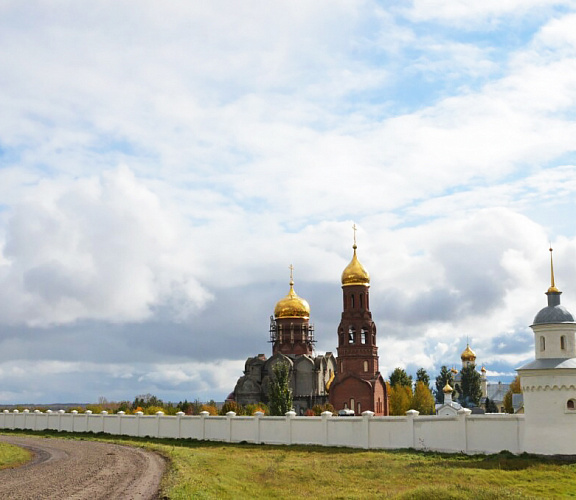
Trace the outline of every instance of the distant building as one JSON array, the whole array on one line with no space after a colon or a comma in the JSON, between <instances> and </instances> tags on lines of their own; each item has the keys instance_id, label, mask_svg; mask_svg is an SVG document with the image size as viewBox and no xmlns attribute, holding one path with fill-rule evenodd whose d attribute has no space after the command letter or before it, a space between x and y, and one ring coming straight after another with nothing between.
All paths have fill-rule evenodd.
<instances>
[{"instance_id":1,"label":"distant building","mask_svg":"<svg viewBox=\"0 0 576 500\"><path fill-rule=\"evenodd\" d=\"M468 342L467 346L461 354L462 369L471 366L476 366L476 354L470 347ZM454 388L453 399L460 400L462 395L461 380L462 376L460 372L453 367L451 371L454 378ZM486 369L483 365L480 372L481 392L482 390L481 402L484 403L487 395L487 384Z\"/></svg>"},{"instance_id":2,"label":"distant building","mask_svg":"<svg viewBox=\"0 0 576 500\"><path fill-rule=\"evenodd\" d=\"M238 379L234 391L228 399L243 405L269 401L269 389L274 365L279 362L288 363L290 370L294 409L299 414L304 414L306 410L318 404L322 405L328 402L328 388L335 375L336 362L331 352L315 357L314 348L314 328L310 321L310 306L306 300L298 296L294 290L294 283L291 270L289 293L278 302L274 310L274 316L270 318L270 341L272 345L272 356L268 360L263 353L247 359L243 376Z\"/></svg>"},{"instance_id":3,"label":"distant building","mask_svg":"<svg viewBox=\"0 0 576 500\"><path fill-rule=\"evenodd\" d=\"M560 302L561 291L556 288L555 283L552 256L552 248L550 248L551 284L546 293L548 305L538 312L531 326L534 334L535 360L517 369L523 394L523 403L525 418L525 451L537 453L564 453L573 454L576 447L576 435L574 431L576 423L576 324L573 316Z\"/></svg>"},{"instance_id":4,"label":"distant building","mask_svg":"<svg viewBox=\"0 0 576 500\"><path fill-rule=\"evenodd\" d=\"M443 387L444 399L444 403L440 404L436 404L435 410L437 415L442 416L455 416L462 407L458 402L452 400L453 389L448 383Z\"/></svg>"},{"instance_id":5,"label":"distant building","mask_svg":"<svg viewBox=\"0 0 576 500\"><path fill-rule=\"evenodd\" d=\"M371 411L380 416L389 414L387 386L379 370L379 360L376 339L376 327L369 308L369 296L370 280L369 275L357 258L356 252L357 246L354 240L352 260L344 270L341 279L343 294L343 310L338 330L338 352L336 377L330 388L330 401L336 410L351 409L358 415L365 411Z\"/></svg>"},{"instance_id":6,"label":"distant building","mask_svg":"<svg viewBox=\"0 0 576 500\"><path fill-rule=\"evenodd\" d=\"M487 398L494 402L498 409L500 413L505 413L504 402L504 397L510 388L510 384L498 381L497 383L488 383L487 388Z\"/></svg>"}]
</instances>

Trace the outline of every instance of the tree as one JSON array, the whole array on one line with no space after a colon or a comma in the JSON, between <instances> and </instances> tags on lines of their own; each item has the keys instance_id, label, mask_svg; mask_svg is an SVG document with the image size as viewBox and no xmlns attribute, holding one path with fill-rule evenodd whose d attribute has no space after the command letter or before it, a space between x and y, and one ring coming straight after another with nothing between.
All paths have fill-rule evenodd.
<instances>
[{"instance_id":1,"label":"tree","mask_svg":"<svg viewBox=\"0 0 576 500\"><path fill-rule=\"evenodd\" d=\"M488 398L486 398L485 405L485 409L486 413L498 413L498 408L493 400L491 400Z\"/></svg>"},{"instance_id":2,"label":"tree","mask_svg":"<svg viewBox=\"0 0 576 500\"><path fill-rule=\"evenodd\" d=\"M461 393L459 401L463 406L468 408L474 406L479 406L482 395L480 374L477 372L474 364L470 364L460 370L461 378L460 382L461 384Z\"/></svg>"},{"instance_id":3,"label":"tree","mask_svg":"<svg viewBox=\"0 0 576 500\"><path fill-rule=\"evenodd\" d=\"M390 376L390 383L391 387L399 386L412 387L412 377L408 375L404 369L398 367L394 369L394 370Z\"/></svg>"},{"instance_id":4,"label":"tree","mask_svg":"<svg viewBox=\"0 0 576 500\"><path fill-rule=\"evenodd\" d=\"M228 401L223 404L223 405L219 413L221 415L225 415L230 411L234 412L238 415L243 415L244 413L244 408L239 404L235 401Z\"/></svg>"},{"instance_id":5,"label":"tree","mask_svg":"<svg viewBox=\"0 0 576 500\"><path fill-rule=\"evenodd\" d=\"M452 372L446 366L442 366L439 374L436 378L435 387L436 385L436 401L441 404L445 403L444 402L444 394L443 389L448 383L454 389L454 380Z\"/></svg>"},{"instance_id":6,"label":"tree","mask_svg":"<svg viewBox=\"0 0 576 500\"><path fill-rule=\"evenodd\" d=\"M389 401L390 407L390 415L395 416L404 416L405 414L410 408L413 396L411 386L397 384L397 385L390 387L390 397Z\"/></svg>"},{"instance_id":7,"label":"tree","mask_svg":"<svg viewBox=\"0 0 576 500\"><path fill-rule=\"evenodd\" d=\"M415 388L411 404L411 409L417 410L420 414L425 415L430 415L434 414L435 410L435 401L431 391L429 387L422 381L416 381Z\"/></svg>"},{"instance_id":8,"label":"tree","mask_svg":"<svg viewBox=\"0 0 576 500\"><path fill-rule=\"evenodd\" d=\"M519 376L517 375L513 381L510 384L509 390L507 392L504 397L503 403L504 405L504 409L506 413L514 413L513 402L513 394L518 394L522 393Z\"/></svg>"},{"instance_id":9,"label":"tree","mask_svg":"<svg viewBox=\"0 0 576 500\"><path fill-rule=\"evenodd\" d=\"M279 362L274 365L272 370L273 374L271 380L269 392L270 415L281 416L292 409L292 391L290 388L290 366L285 362Z\"/></svg>"},{"instance_id":10,"label":"tree","mask_svg":"<svg viewBox=\"0 0 576 500\"><path fill-rule=\"evenodd\" d=\"M205 412L204 411L208 412L210 416L214 416L218 415L218 410L216 406L208 403L201 406L201 412Z\"/></svg>"},{"instance_id":11,"label":"tree","mask_svg":"<svg viewBox=\"0 0 576 500\"><path fill-rule=\"evenodd\" d=\"M429 387L430 383L430 378L428 374L424 368L419 368L416 374L416 383L421 382L427 387Z\"/></svg>"}]
</instances>

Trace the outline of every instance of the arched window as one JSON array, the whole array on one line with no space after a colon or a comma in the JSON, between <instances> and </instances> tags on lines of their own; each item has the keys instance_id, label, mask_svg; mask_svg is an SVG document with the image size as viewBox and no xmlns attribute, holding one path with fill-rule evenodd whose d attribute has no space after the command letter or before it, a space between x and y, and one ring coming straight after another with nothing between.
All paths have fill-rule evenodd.
<instances>
[{"instance_id":1,"label":"arched window","mask_svg":"<svg viewBox=\"0 0 576 500\"><path fill-rule=\"evenodd\" d=\"M350 327L349 325L349 332L348 343L350 344L354 344L355 342L355 327L351 325Z\"/></svg>"},{"instance_id":2,"label":"arched window","mask_svg":"<svg viewBox=\"0 0 576 500\"><path fill-rule=\"evenodd\" d=\"M355 308L355 298L353 294L351 296L351 308Z\"/></svg>"},{"instance_id":3,"label":"arched window","mask_svg":"<svg viewBox=\"0 0 576 500\"><path fill-rule=\"evenodd\" d=\"M574 410L575 408L575 400L573 399L571 399L567 401L567 405L566 406L568 410Z\"/></svg>"},{"instance_id":4,"label":"arched window","mask_svg":"<svg viewBox=\"0 0 576 500\"><path fill-rule=\"evenodd\" d=\"M564 350L566 349L566 336L562 335L560 339L561 349Z\"/></svg>"},{"instance_id":5,"label":"arched window","mask_svg":"<svg viewBox=\"0 0 576 500\"><path fill-rule=\"evenodd\" d=\"M360 308L364 307L363 306L363 294L360 294L359 297L360 304Z\"/></svg>"},{"instance_id":6,"label":"arched window","mask_svg":"<svg viewBox=\"0 0 576 500\"><path fill-rule=\"evenodd\" d=\"M361 335L360 340L361 344L366 344L366 338L367 332L365 328L363 327L361 330Z\"/></svg>"},{"instance_id":7,"label":"arched window","mask_svg":"<svg viewBox=\"0 0 576 500\"><path fill-rule=\"evenodd\" d=\"M361 403L359 403L361 402L357 403L357 412L360 416L361 414Z\"/></svg>"},{"instance_id":8,"label":"arched window","mask_svg":"<svg viewBox=\"0 0 576 500\"><path fill-rule=\"evenodd\" d=\"M355 406L355 402L354 398L350 398L350 409L353 410L354 410Z\"/></svg>"},{"instance_id":9,"label":"arched window","mask_svg":"<svg viewBox=\"0 0 576 500\"><path fill-rule=\"evenodd\" d=\"M545 351L545 338L546 337L542 336L540 338L540 351Z\"/></svg>"},{"instance_id":10,"label":"arched window","mask_svg":"<svg viewBox=\"0 0 576 500\"><path fill-rule=\"evenodd\" d=\"M368 372L368 361L364 361L363 364L364 368L364 372Z\"/></svg>"}]
</instances>

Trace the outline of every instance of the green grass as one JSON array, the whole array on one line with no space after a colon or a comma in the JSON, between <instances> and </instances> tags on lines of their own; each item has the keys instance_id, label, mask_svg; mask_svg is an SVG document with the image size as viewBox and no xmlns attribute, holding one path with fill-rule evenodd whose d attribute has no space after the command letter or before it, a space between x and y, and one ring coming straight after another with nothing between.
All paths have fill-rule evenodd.
<instances>
[{"instance_id":1,"label":"green grass","mask_svg":"<svg viewBox=\"0 0 576 500\"><path fill-rule=\"evenodd\" d=\"M54 436L78 439L95 439L144 447L160 452L172 462L163 484L163 494L172 499L234 499L249 498L253 499L307 497L339 499L371 498L426 499L447 499L468 497L478 499L511 499L576 497L576 460L544 458L529 455L515 456L509 453L486 456L469 456L458 454L445 454L407 450L391 451L369 451L348 449L296 446L287 447L243 444L231 445L219 443L184 440L154 439L141 439L113 436L44 432L33 435Z\"/></svg>"},{"instance_id":2,"label":"green grass","mask_svg":"<svg viewBox=\"0 0 576 500\"><path fill-rule=\"evenodd\" d=\"M29 461L32 457L32 455L29 451L22 448L5 443L0 442L0 470L6 468L12 467L16 467L25 463Z\"/></svg>"}]
</instances>

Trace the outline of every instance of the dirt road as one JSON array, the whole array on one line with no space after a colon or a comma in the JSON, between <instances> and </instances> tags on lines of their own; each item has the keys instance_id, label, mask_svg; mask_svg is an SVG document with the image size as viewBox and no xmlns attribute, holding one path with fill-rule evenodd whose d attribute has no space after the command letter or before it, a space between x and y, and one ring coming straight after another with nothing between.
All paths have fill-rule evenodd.
<instances>
[{"instance_id":1,"label":"dirt road","mask_svg":"<svg viewBox=\"0 0 576 500\"><path fill-rule=\"evenodd\" d=\"M0 498L5 499L105 499L153 499L158 498L159 485L165 468L165 462L159 455L136 448L105 443L86 441L10 436L0 436L1 441L24 447L34 452L34 459L24 466L0 471Z\"/></svg>"}]
</instances>

